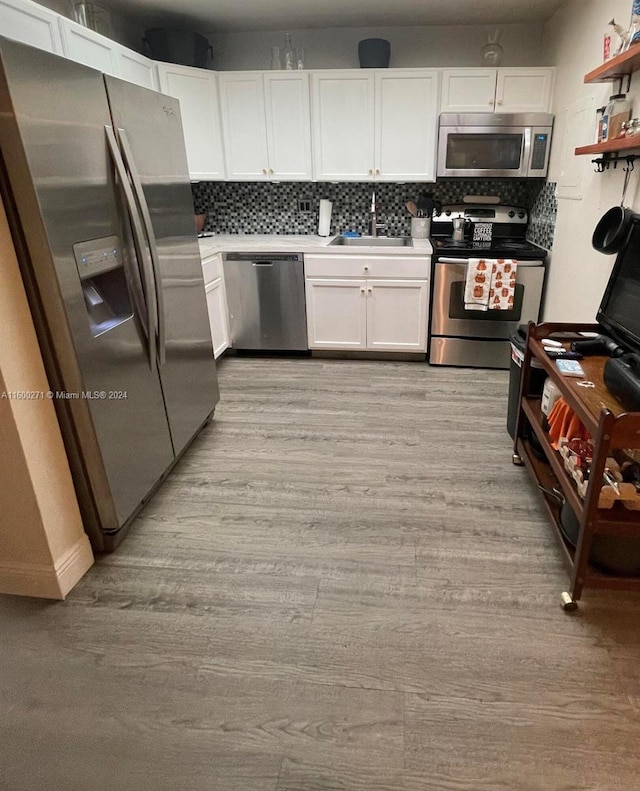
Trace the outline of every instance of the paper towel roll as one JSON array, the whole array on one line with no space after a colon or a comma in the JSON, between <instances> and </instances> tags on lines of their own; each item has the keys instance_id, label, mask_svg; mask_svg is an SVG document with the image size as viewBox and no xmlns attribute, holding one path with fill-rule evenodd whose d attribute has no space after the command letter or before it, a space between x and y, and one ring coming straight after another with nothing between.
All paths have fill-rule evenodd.
<instances>
[{"instance_id":1,"label":"paper towel roll","mask_svg":"<svg viewBox=\"0 0 640 791\"><path fill-rule=\"evenodd\" d=\"M330 230L332 206L332 202L325 199L321 199L319 205L319 219L318 234L321 236L326 236L330 235Z\"/></svg>"}]
</instances>

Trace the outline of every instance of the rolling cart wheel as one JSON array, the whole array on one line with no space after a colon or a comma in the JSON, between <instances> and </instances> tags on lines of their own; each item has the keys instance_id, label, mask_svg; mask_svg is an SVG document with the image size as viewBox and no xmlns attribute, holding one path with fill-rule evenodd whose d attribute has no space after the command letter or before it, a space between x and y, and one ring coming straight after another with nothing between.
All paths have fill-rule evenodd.
<instances>
[{"instance_id":1,"label":"rolling cart wheel","mask_svg":"<svg viewBox=\"0 0 640 791\"><path fill-rule=\"evenodd\" d=\"M563 592L561 595L562 605L562 609L566 612L575 612L578 608L578 604L568 592Z\"/></svg>"},{"instance_id":2,"label":"rolling cart wheel","mask_svg":"<svg viewBox=\"0 0 640 791\"><path fill-rule=\"evenodd\" d=\"M512 463L517 466L523 466L523 463L522 459L519 455L514 453L512 456Z\"/></svg>"}]
</instances>

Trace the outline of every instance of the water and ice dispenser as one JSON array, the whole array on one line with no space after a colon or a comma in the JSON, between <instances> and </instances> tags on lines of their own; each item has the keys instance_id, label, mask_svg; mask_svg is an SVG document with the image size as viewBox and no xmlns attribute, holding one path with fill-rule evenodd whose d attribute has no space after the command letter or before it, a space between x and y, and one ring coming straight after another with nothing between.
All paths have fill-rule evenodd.
<instances>
[{"instance_id":1,"label":"water and ice dispenser","mask_svg":"<svg viewBox=\"0 0 640 791\"><path fill-rule=\"evenodd\" d=\"M116 235L78 243L73 246L74 255L81 281L85 304L92 334L97 336L117 326L132 317L133 312L119 239Z\"/></svg>"}]
</instances>

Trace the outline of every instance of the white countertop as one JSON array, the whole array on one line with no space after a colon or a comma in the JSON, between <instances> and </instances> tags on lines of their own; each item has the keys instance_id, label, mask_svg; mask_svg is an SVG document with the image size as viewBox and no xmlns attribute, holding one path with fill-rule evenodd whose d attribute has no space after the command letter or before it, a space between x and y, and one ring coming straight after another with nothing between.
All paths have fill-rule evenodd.
<instances>
[{"instance_id":1,"label":"white countertop","mask_svg":"<svg viewBox=\"0 0 640 791\"><path fill-rule=\"evenodd\" d=\"M389 256L431 256L433 249L428 239L413 239L413 246L389 246L379 247L357 246L328 246L331 241L336 236L324 237L313 235L221 234L210 237L199 238L200 251L203 257L220 252L300 252L305 254L318 253L327 253L356 255L371 254Z\"/></svg>"}]
</instances>

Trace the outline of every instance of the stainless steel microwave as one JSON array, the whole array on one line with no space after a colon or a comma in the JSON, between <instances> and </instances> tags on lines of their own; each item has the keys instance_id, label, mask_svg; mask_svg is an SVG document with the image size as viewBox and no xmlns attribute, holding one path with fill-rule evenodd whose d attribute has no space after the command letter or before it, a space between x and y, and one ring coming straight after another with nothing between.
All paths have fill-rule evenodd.
<instances>
[{"instance_id":1,"label":"stainless steel microwave","mask_svg":"<svg viewBox=\"0 0 640 791\"><path fill-rule=\"evenodd\" d=\"M510 114L482 113L478 114L440 114L437 176L442 177L469 177L530 178L545 177L547 173L554 115L541 113Z\"/></svg>"}]
</instances>

